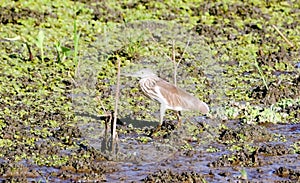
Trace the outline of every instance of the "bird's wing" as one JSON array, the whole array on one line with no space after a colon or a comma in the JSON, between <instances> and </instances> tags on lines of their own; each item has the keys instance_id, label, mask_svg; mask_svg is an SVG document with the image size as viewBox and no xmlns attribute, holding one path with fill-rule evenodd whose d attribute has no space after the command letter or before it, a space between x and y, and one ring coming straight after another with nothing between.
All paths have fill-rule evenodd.
<instances>
[{"instance_id":1,"label":"bird's wing","mask_svg":"<svg viewBox=\"0 0 300 183\"><path fill-rule=\"evenodd\" d=\"M169 106L173 108L179 108L191 110L197 110L195 103L200 102L202 102L201 101L192 95L183 90L168 82L164 80L161 79L157 81L156 84L159 88L161 94L167 101Z\"/></svg>"}]
</instances>

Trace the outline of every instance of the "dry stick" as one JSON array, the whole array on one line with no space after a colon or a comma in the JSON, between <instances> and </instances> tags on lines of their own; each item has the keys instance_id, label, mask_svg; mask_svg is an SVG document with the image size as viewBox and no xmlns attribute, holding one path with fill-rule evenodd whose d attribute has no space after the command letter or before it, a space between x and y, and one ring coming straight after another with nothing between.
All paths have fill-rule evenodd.
<instances>
[{"instance_id":1,"label":"dry stick","mask_svg":"<svg viewBox=\"0 0 300 183\"><path fill-rule=\"evenodd\" d=\"M33 60L33 55L31 51L30 44L29 46L28 42L25 38L20 36L17 36L13 38L5 38L0 40L1 42L4 41L16 41L20 40L25 43L27 49L29 54L28 60L31 61Z\"/></svg>"},{"instance_id":2,"label":"dry stick","mask_svg":"<svg viewBox=\"0 0 300 183\"><path fill-rule=\"evenodd\" d=\"M29 61L31 61L33 60L33 55L31 51L30 45L26 42L25 43L25 44L27 48L29 55L29 59L28 57Z\"/></svg>"},{"instance_id":3,"label":"dry stick","mask_svg":"<svg viewBox=\"0 0 300 183\"><path fill-rule=\"evenodd\" d=\"M158 43L154 38L152 35L152 32L148 30L149 34L150 32L151 38L154 42ZM163 54L171 61L172 61L171 57L169 57L164 51ZM159 49L158 51L160 51Z\"/></svg>"},{"instance_id":4,"label":"dry stick","mask_svg":"<svg viewBox=\"0 0 300 183\"><path fill-rule=\"evenodd\" d=\"M177 69L179 66L180 62L181 62L186 51L189 45L190 41L191 36L190 38L189 36L189 39L185 47L180 59L177 63L177 65L174 59L174 65L175 63L174 68L174 77L176 81L177 79L176 80L177 76ZM176 87L176 84L175 85Z\"/></svg>"},{"instance_id":5,"label":"dry stick","mask_svg":"<svg viewBox=\"0 0 300 183\"><path fill-rule=\"evenodd\" d=\"M186 51L190 41L190 36L189 39L182 54L180 59L177 63L176 65L175 49L175 42L173 39L172 52L172 59L174 66L174 85L177 86L177 69L179 66L180 62L181 62ZM177 111L176 113L179 125L180 127L180 111Z\"/></svg>"},{"instance_id":6,"label":"dry stick","mask_svg":"<svg viewBox=\"0 0 300 183\"><path fill-rule=\"evenodd\" d=\"M190 36L187 43L185 48L182 54L180 59L177 63L177 67L178 67L183 58L184 55L188 47L190 42L191 36Z\"/></svg>"},{"instance_id":7,"label":"dry stick","mask_svg":"<svg viewBox=\"0 0 300 183\"><path fill-rule=\"evenodd\" d=\"M177 83L177 69L179 65L182 60L185 53L188 47L190 42L191 36L190 36L185 48L182 54L180 59L177 63L176 65L175 49L175 40L172 41L172 57L169 57L164 51L163 53L170 61L174 63L174 84L176 87ZM157 43L157 41L152 37L154 36L151 36L152 40ZM151 35L152 35L151 31L149 31Z\"/></svg>"},{"instance_id":8,"label":"dry stick","mask_svg":"<svg viewBox=\"0 0 300 183\"><path fill-rule=\"evenodd\" d=\"M103 109L105 114L108 115L107 111L104 106L99 96L96 97L96 98L100 104L102 109Z\"/></svg>"},{"instance_id":9,"label":"dry stick","mask_svg":"<svg viewBox=\"0 0 300 183\"><path fill-rule=\"evenodd\" d=\"M173 62L172 58L168 56L164 51L163 54L172 62Z\"/></svg>"},{"instance_id":10,"label":"dry stick","mask_svg":"<svg viewBox=\"0 0 300 183\"><path fill-rule=\"evenodd\" d=\"M112 129L112 152L114 152L115 141L117 140L116 127L117 118L118 114L118 108L119 96L120 80L120 66L121 62L119 57L118 59L118 63L117 74L117 84L116 89L115 102L114 117Z\"/></svg>"},{"instance_id":11,"label":"dry stick","mask_svg":"<svg viewBox=\"0 0 300 183\"><path fill-rule=\"evenodd\" d=\"M74 79L71 74L69 70L68 73L68 75L72 81L73 85L76 87L79 85Z\"/></svg>"},{"instance_id":12,"label":"dry stick","mask_svg":"<svg viewBox=\"0 0 300 183\"><path fill-rule=\"evenodd\" d=\"M172 43L172 61L174 65L174 85L177 86L177 71L176 61L176 57L175 53L176 55L175 48L175 41L173 38Z\"/></svg>"},{"instance_id":13,"label":"dry stick","mask_svg":"<svg viewBox=\"0 0 300 183\"><path fill-rule=\"evenodd\" d=\"M168 56L164 51L163 53L172 63L172 58ZM157 41L152 37L154 36L151 36L152 40L157 43ZM153 34L149 31L151 35ZM159 49L159 51L160 51L160 50Z\"/></svg>"},{"instance_id":14,"label":"dry stick","mask_svg":"<svg viewBox=\"0 0 300 183\"><path fill-rule=\"evenodd\" d=\"M173 41L172 56L172 60L174 64L174 84L176 87L177 83L177 70L181 61L182 61L184 55L189 45L190 41L191 36L190 38L189 36L189 39L186 45L179 61L176 63L175 56L175 50L174 45L175 47L174 39Z\"/></svg>"},{"instance_id":15,"label":"dry stick","mask_svg":"<svg viewBox=\"0 0 300 183\"><path fill-rule=\"evenodd\" d=\"M272 25L274 28L286 42L292 47L294 47L294 46L283 34L275 25Z\"/></svg>"}]
</instances>

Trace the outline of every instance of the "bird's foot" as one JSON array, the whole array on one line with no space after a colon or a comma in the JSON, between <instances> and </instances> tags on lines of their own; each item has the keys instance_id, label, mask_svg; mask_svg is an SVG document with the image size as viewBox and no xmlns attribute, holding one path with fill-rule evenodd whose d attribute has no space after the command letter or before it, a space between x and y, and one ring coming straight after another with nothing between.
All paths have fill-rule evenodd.
<instances>
[{"instance_id":1,"label":"bird's foot","mask_svg":"<svg viewBox=\"0 0 300 183\"><path fill-rule=\"evenodd\" d=\"M160 131L161 127L161 125L158 125L149 135L149 137L154 137L155 134L159 131Z\"/></svg>"},{"instance_id":2,"label":"bird's foot","mask_svg":"<svg viewBox=\"0 0 300 183\"><path fill-rule=\"evenodd\" d=\"M181 126L181 121L178 121L177 125L176 126L176 127L178 130Z\"/></svg>"}]
</instances>

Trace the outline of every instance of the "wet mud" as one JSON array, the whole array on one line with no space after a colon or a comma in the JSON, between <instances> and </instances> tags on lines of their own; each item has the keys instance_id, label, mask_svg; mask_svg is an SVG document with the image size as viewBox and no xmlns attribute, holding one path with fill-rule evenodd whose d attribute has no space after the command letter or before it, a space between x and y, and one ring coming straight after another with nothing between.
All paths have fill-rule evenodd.
<instances>
[{"instance_id":1,"label":"wet mud","mask_svg":"<svg viewBox=\"0 0 300 183\"><path fill-rule=\"evenodd\" d=\"M195 142L190 142L194 149L190 150L178 149L177 151L173 151L171 156L155 163L145 163L141 162L137 163L121 163L118 165L119 171L107 175L107 180L111 181L140 182L158 181L159 182L204 182L205 180L209 182L233 182L237 181L264 182L297 182L300 178L298 173L300 160L299 154L295 153L291 145L299 140L299 125L273 125L269 128L262 126L249 125L246 129L235 127L228 131L232 131L231 135L223 135L227 133L219 131L219 141L206 144ZM284 136L288 139L288 143L278 142L278 135ZM225 147L229 145L235 146L238 149L229 151ZM220 149L216 152L208 152L207 149L213 147ZM237 132L243 139L237 137ZM246 176L241 172L246 171ZM236 125L236 122L230 125Z\"/></svg>"}]
</instances>

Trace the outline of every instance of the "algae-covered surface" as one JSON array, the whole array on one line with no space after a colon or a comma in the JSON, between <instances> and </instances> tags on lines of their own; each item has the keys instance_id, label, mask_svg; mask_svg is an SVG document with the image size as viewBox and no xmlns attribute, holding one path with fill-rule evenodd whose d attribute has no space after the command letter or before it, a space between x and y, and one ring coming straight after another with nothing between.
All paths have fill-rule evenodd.
<instances>
[{"instance_id":1,"label":"algae-covered surface","mask_svg":"<svg viewBox=\"0 0 300 183\"><path fill-rule=\"evenodd\" d=\"M300 35L300 1L194 1L87 1L32 1L11 1L5 0L0 3L0 180L11 182L232 182L300 182L300 176ZM211 110L206 116L196 112L182 112L182 124L179 128L175 112L167 111L161 131L151 136L159 120L159 105L142 94L136 78L121 76L119 88L117 85L118 62L122 73L131 73L146 67L156 72L158 76L182 88L208 104ZM118 138L112 144L109 125L116 113L116 129ZM117 100L118 110L114 107Z\"/></svg>"}]
</instances>

